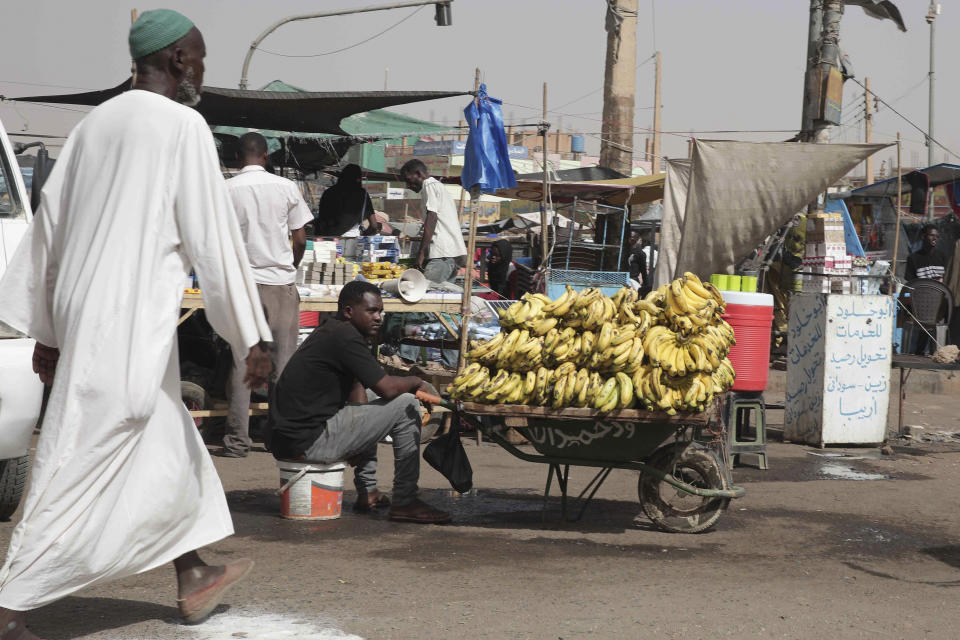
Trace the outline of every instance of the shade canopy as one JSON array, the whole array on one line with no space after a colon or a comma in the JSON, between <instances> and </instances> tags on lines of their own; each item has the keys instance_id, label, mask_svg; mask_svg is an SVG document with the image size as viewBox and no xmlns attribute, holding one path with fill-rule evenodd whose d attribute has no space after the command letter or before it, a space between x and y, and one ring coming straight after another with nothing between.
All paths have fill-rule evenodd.
<instances>
[{"instance_id":1,"label":"shade canopy","mask_svg":"<svg viewBox=\"0 0 960 640\"><path fill-rule=\"evenodd\" d=\"M262 129L343 135L349 133L341 128L341 121L351 115L392 106L470 94L466 91L380 91L330 92L262 91L204 87L202 99L197 108L209 124ZM16 101L96 106L130 88L129 79L112 88L84 93L32 96L12 98Z\"/></svg>"},{"instance_id":2,"label":"shade canopy","mask_svg":"<svg viewBox=\"0 0 960 640\"><path fill-rule=\"evenodd\" d=\"M665 178L663 174L658 175L588 182L549 182L550 197L553 202L568 203L575 199L596 201L613 206L634 205L650 202L662 198ZM517 188L497 190L496 196L533 201L541 201L543 197L543 181L527 180L518 180Z\"/></svg>"},{"instance_id":3,"label":"shade canopy","mask_svg":"<svg viewBox=\"0 0 960 640\"><path fill-rule=\"evenodd\" d=\"M914 170L910 173L919 173L927 175L929 179L929 187L933 188L946 184L960 182L960 165L941 163L930 167ZM886 180L861 187L851 191L851 195L856 196L874 197L893 196L897 195L897 178L894 177ZM910 193L913 187L907 180L901 180L901 193Z\"/></svg>"}]
</instances>

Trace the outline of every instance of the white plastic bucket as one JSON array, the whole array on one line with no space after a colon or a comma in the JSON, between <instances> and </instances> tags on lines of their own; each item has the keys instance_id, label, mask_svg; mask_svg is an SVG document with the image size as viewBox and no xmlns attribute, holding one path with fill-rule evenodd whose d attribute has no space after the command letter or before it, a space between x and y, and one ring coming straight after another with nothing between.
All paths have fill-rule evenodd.
<instances>
[{"instance_id":1,"label":"white plastic bucket","mask_svg":"<svg viewBox=\"0 0 960 640\"><path fill-rule=\"evenodd\" d=\"M280 488L277 492L281 497L281 514L283 518L309 520L322 520L339 518L341 514L343 489L343 472L346 466L341 462L329 464L287 461L276 461L280 474Z\"/></svg>"}]
</instances>

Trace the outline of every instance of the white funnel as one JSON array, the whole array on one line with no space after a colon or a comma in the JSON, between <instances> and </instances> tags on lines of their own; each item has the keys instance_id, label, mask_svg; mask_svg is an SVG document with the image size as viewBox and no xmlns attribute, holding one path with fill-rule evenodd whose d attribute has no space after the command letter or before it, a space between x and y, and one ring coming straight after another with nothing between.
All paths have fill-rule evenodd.
<instances>
[{"instance_id":1,"label":"white funnel","mask_svg":"<svg viewBox=\"0 0 960 640\"><path fill-rule=\"evenodd\" d=\"M420 271L413 269L408 269L402 273L400 278L396 279L387 280L381 283L380 288L394 296L403 299L404 301L413 303L421 300L426 292L428 283L425 277Z\"/></svg>"}]
</instances>

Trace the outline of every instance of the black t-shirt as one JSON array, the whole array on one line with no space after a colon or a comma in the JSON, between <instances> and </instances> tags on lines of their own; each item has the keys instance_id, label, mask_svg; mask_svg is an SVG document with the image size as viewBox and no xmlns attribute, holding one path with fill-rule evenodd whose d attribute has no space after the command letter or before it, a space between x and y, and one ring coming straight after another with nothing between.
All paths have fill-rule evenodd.
<instances>
[{"instance_id":1,"label":"black t-shirt","mask_svg":"<svg viewBox=\"0 0 960 640\"><path fill-rule=\"evenodd\" d=\"M946 260L942 254L934 249L927 251L922 249L909 255L906 263L905 278L907 281L915 279L934 279L942 282L945 272Z\"/></svg>"},{"instance_id":2,"label":"black t-shirt","mask_svg":"<svg viewBox=\"0 0 960 640\"><path fill-rule=\"evenodd\" d=\"M348 322L331 318L316 328L288 361L271 394L266 443L276 458L298 458L311 446L323 430L327 421L346 404L354 382L358 381L366 388L370 388L387 375L372 354L369 346L355 327Z\"/></svg>"}]
</instances>

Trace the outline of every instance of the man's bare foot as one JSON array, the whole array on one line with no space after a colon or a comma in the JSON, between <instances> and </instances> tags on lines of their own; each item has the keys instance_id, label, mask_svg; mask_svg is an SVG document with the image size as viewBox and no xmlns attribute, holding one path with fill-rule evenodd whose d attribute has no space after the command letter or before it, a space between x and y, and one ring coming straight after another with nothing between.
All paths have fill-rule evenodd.
<instances>
[{"instance_id":1,"label":"man's bare foot","mask_svg":"<svg viewBox=\"0 0 960 640\"><path fill-rule=\"evenodd\" d=\"M29 631L26 626L25 615L23 612L9 610L0 608L0 640L41 640L40 638Z\"/></svg>"},{"instance_id":2,"label":"man's bare foot","mask_svg":"<svg viewBox=\"0 0 960 640\"><path fill-rule=\"evenodd\" d=\"M178 562L178 607L185 622L194 624L202 621L218 606L227 590L250 572L254 565L253 561L248 559L240 559L221 566L210 566L204 564L180 571L181 566Z\"/></svg>"}]
</instances>

